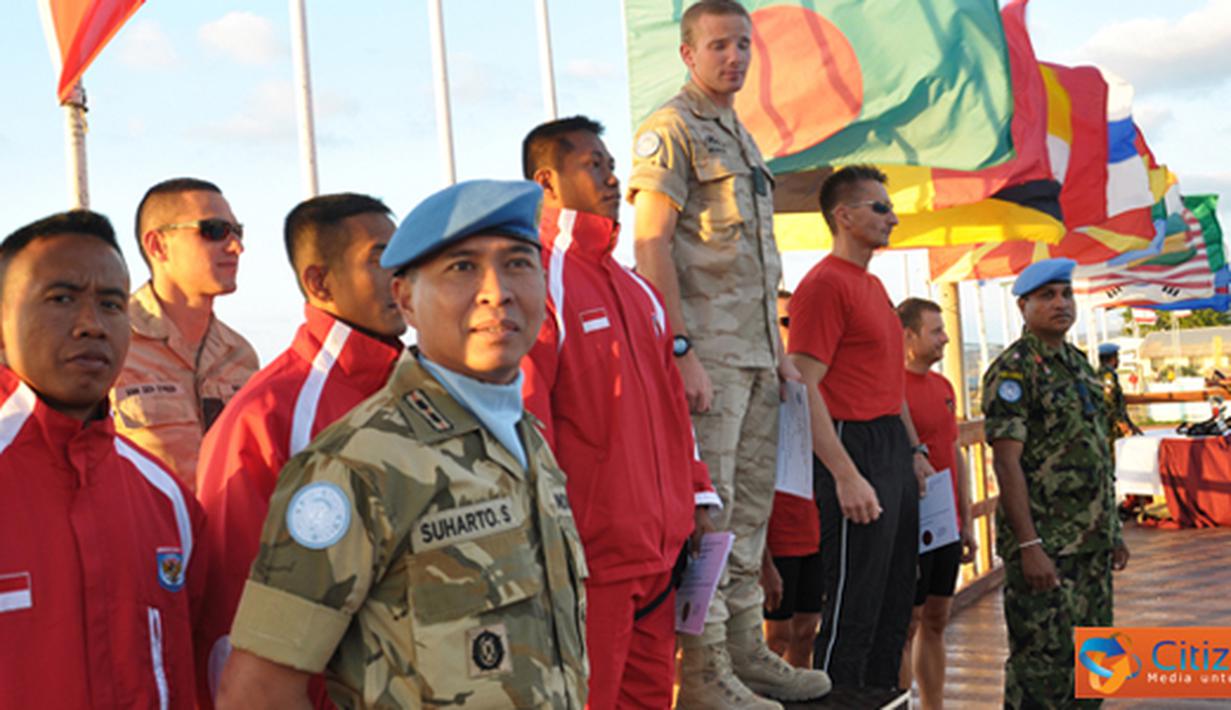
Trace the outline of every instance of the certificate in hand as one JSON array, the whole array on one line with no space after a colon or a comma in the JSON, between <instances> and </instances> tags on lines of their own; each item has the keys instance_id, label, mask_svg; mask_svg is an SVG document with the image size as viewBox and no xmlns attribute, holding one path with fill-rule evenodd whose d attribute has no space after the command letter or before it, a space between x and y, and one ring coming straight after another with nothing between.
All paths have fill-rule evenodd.
<instances>
[{"instance_id":1,"label":"certificate in hand","mask_svg":"<svg viewBox=\"0 0 1231 710\"><path fill-rule=\"evenodd\" d=\"M706 533L702 538L699 556L689 560L688 566L676 595L676 632L697 635L702 633L709 605L715 593L734 541L734 534L730 532Z\"/></svg>"},{"instance_id":2,"label":"certificate in hand","mask_svg":"<svg viewBox=\"0 0 1231 710\"><path fill-rule=\"evenodd\" d=\"M943 469L927 479L927 493L920 501L920 515L919 519L920 537L920 546L919 550L921 554L957 541L959 537L957 526L957 514L950 469Z\"/></svg>"},{"instance_id":3,"label":"certificate in hand","mask_svg":"<svg viewBox=\"0 0 1231 710\"><path fill-rule=\"evenodd\" d=\"M800 382L786 381L786 398L780 405L779 431L775 490L809 500L813 499L813 450L807 394L807 386Z\"/></svg>"}]
</instances>

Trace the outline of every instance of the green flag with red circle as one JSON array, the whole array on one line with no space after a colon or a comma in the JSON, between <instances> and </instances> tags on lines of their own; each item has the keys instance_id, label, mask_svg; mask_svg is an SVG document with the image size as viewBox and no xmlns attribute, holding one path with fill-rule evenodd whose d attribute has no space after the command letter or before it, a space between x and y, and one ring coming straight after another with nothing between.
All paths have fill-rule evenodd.
<instances>
[{"instance_id":1,"label":"green flag with red circle","mask_svg":"<svg viewBox=\"0 0 1231 710\"><path fill-rule=\"evenodd\" d=\"M1013 106L1007 46L996 0L742 0L753 20L752 59L743 90L736 97L736 110L776 173L793 172L824 166L859 162L916 165L974 171L1001 163L1014 155L1010 130ZM690 0L625 0L632 122L635 127L679 90L688 72L679 55L679 21Z\"/></svg>"}]
</instances>

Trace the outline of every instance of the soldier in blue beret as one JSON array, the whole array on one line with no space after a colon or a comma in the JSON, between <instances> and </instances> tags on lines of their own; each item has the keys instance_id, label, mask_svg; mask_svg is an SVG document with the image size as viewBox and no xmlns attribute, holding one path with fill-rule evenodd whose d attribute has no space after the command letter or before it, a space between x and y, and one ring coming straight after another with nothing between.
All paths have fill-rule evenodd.
<instances>
[{"instance_id":1,"label":"soldier in blue beret","mask_svg":"<svg viewBox=\"0 0 1231 710\"><path fill-rule=\"evenodd\" d=\"M418 345L403 356L385 387L324 431L283 469L271 500L261 544L232 629L233 652L222 678L218 707L275 708L303 706L310 674L324 671L332 700L340 707L583 708L587 699L587 663L584 639L586 563L566 493L564 474L522 403L520 363L537 338L545 313L546 286L539 250L537 215L542 189L530 182L472 181L453 186L428 197L404 220L381 257L381 266L395 270L392 293L405 321L417 330Z\"/></svg>"},{"instance_id":2,"label":"soldier in blue beret","mask_svg":"<svg viewBox=\"0 0 1231 710\"><path fill-rule=\"evenodd\" d=\"M1082 351L1064 340L1076 313L1071 281L1074 262L1068 259L1051 259L1034 264L1022 272L1012 288L1025 322L1024 333L993 362L983 377L983 408L986 439L991 445L1000 492L996 546L1005 563L1004 610L1011 652L1006 662L1004 704L1006 708L1068 708L1080 705L1074 698L1074 626L1112 626L1112 570L1123 569L1129 560L1114 502L1114 484L1101 383Z\"/></svg>"},{"instance_id":3,"label":"soldier in blue beret","mask_svg":"<svg viewBox=\"0 0 1231 710\"><path fill-rule=\"evenodd\" d=\"M1098 376L1102 382L1108 418L1108 433L1111 450L1114 456L1115 441L1129 433L1142 436L1142 430L1133 422L1129 416L1123 391L1118 378L1119 356L1120 346L1114 343L1103 343L1098 346L1099 364Z\"/></svg>"}]
</instances>

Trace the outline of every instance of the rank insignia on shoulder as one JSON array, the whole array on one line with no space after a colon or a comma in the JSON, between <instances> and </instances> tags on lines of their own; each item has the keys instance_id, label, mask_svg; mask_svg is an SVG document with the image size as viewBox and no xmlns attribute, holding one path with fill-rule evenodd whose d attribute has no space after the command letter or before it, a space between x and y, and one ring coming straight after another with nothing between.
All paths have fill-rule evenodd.
<instances>
[{"instance_id":1,"label":"rank insignia on shoulder","mask_svg":"<svg viewBox=\"0 0 1231 710\"><path fill-rule=\"evenodd\" d=\"M182 550L178 547L158 547L156 551L156 559L157 575L159 583L166 591L177 592L183 588L185 576Z\"/></svg>"},{"instance_id":2,"label":"rank insignia on shoulder","mask_svg":"<svg viewBox=\"0 0 1231 710\"><path fill-rule=\"evenodd\" d=\"M508 672L512 670L508 649L507 631L503 623L471 630L467 634L470 650L469 669L471 678Z\"/></svg>"},{"instance_id":3,"label":"rank insignia on shoulder","mask_svg":"<svg viewBox=\"0 0 1231 710\"><path fill-rule=\"evenodd\" d=\"M440 432L445 432L453 429L453 423L436 409L433 403L421 389L416 389L409 392L405 397L415 411L425 418L434 430Z\"/></svg>"}]
</instances>

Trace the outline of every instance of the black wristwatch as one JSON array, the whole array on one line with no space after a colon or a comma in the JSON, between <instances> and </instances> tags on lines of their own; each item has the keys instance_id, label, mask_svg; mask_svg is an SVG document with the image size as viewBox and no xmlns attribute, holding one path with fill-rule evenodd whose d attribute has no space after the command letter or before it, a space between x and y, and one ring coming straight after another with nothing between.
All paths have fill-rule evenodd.
<instances>
[{"instance_id":1,"label":"black wristwatch","mask_svg":"<svg viewBox=\"0 0 1231 710\"><path fill-rule=\"evenodd\" d=\"M912 447L912 455L917 454L922 454L926 458L930 456L930 452L928 446L924 443L920 443Z\"/></svg>"},{"instance_id":2,"label":"black wristwatch","mask_svg":"<svg viewBox=\"0 0 1231 710\"><path fill-rule=\"evenodd\" d=\"M687 336L678 334L673 337L673 355L676 357L682 357L692 350L692 342Z\"/></svg>"}]
</instances>

